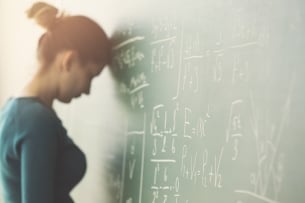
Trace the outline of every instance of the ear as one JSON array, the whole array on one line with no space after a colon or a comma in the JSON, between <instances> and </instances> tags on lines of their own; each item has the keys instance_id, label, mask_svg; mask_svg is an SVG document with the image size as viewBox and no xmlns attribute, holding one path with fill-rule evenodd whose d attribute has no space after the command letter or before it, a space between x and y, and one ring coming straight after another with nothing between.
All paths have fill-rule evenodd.
<instances>
[{"instance_id":1,"label":"ear","mask_svg":"<svg viewBox=\"0 0 305 203\"><path fill-rule=\"evenodd\" d=\"M78 58L77 53L75 51L71 50L67 50L63 52L62 55L61 65L62 69L66 71L70 71L72 67L76 62L77 64Z\"/></svg>"}]
</instances>

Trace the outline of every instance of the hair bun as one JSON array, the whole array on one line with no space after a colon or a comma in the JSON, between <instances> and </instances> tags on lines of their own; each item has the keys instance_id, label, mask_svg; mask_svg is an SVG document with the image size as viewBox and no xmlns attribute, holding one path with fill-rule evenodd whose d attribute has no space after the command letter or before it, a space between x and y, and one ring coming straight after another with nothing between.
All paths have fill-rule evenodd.
<instances>
[{"instance_id":1,"label":"hair bun","mask_svg":"<svg viewBox=\"0 0 305 203\"><path fill-rule=\"evenodd\" d=\"M48 30L51 30L52 28L55 24L58 19L58 9L51 5L43 2L36 2L38 3L34 3L31 8L27 11L27 14L29 18L33 18L39 25Z\"/></svg>"}]
</instances>

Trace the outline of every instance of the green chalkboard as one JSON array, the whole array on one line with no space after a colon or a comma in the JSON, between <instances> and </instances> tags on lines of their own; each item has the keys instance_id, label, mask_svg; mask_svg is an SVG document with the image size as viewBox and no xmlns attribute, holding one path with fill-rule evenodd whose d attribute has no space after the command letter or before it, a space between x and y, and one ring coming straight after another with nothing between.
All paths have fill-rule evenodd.
<instances>
[{"instance_id":1,"label":"green chalkboard","mask_svg":"<svg viewBox=\"0 0 305 203\"><path fill-rule=\"evenodd\" d=\"M118 97L126 109L127 119L123 145L110 162L111 191L113 192L113 202L128 203L250 203L305 202L305 126L305 93L305 5L303 1L262 0L189 0L166 3L160 0L150 4L147 8L139 8L140 12L122 19L112 37L113 47L113 62L111 66L113 76L116 80Z\"/></svg>"}]
</instances>

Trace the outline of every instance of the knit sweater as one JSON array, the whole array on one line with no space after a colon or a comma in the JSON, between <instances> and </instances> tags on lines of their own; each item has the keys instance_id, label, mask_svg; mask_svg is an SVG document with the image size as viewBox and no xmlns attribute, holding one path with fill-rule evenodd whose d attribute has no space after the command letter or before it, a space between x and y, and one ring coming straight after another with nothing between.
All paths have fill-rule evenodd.
<instances>
[{"instance_id":1,"label":"knit sweater","mask_svg":"<svg viewBox=\"0 0 305 203\"><path fill-rule=\"evenodd\" d=\"M13 98L9 99L0 112L0 177L3 193L5 203L72 203L73 201L69 194L73 187L80 181L84 174L86 169L86 162L84 154L82 152L67 135L67 132L63 126L61 121L53 110L44 105L38 98L30 97L24 97L22 98Z\"/></svg>"}]
</instances>

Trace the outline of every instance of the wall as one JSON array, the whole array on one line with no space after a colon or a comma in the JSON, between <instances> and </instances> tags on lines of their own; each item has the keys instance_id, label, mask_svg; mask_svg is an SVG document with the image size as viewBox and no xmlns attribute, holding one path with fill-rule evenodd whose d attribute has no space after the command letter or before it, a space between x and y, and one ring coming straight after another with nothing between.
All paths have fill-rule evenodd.
<instances>
[{"instance_id":1,"label":"wall","mask_svg":"<svg viewBox=\"0 0 305 203\"><path fill-rule=\"evenodd\" d=\"M39 32L36 26L34 26L30 23L29 23L25 17L25 8L30 5L30 1L15 2L11 1L7 2L1 0L1 12L0 17L1 27L1 59L0 63L1 79L1 98L0 103L3 104L4 100L10 95L14 92L18 91L32 70L31 67L34 61L36 41L35 41L37 37Z\"/></svg>"}]
</instances>

